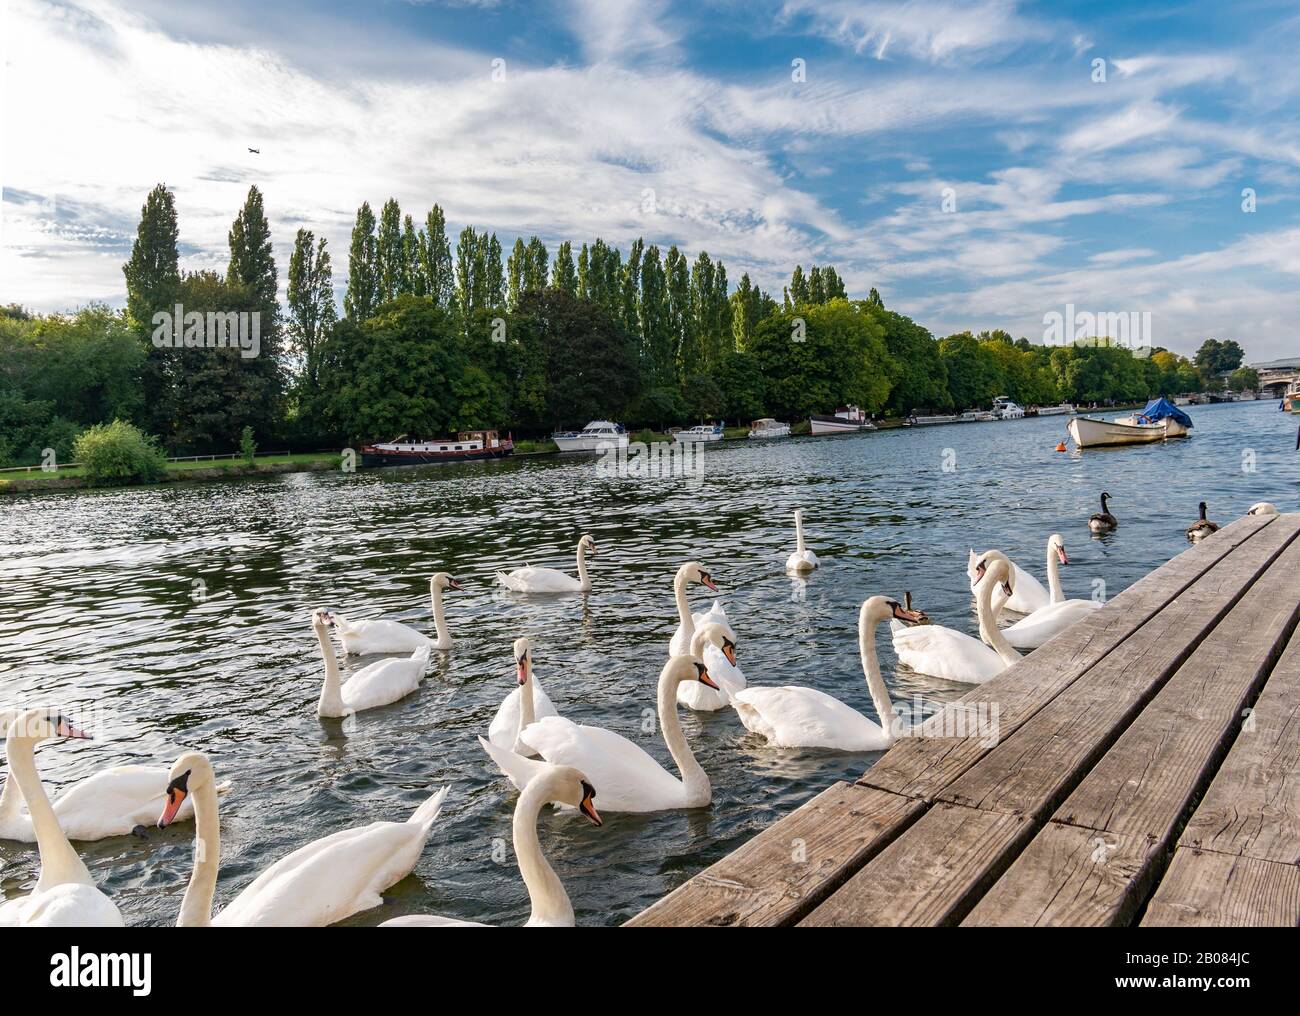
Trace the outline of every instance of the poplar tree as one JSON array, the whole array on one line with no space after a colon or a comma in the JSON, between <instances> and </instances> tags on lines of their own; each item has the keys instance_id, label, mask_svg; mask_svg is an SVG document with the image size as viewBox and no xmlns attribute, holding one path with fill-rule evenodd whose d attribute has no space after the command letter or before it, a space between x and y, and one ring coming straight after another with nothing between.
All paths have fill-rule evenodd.
<instances>
[{"instance_id":1,"label":"poplar tree","mask_svg":"<svg viewBox=\"0 0 1300 1016\"><path fill-rule=\"evenodd\" d=\"M572 250L572 245L569 241L565 241L560 244L552 267L551 282L551 287L576 297L578 293L578 282Z\"/></svg>"},{"instance_id":2,"label":"poplar tree","mask_svg":"<svg viewBox=\"0 0 1300 1016\"><path fill-rule=\"evenodd\" d=\"M525 263L528 257L528 251L521 236L517 237L507 263L507 307L512 310L516 308L524 286Z\"/></svg>"},{"instance_id":3,"label":"poplar tree","mask_svg":"<svg viewBox=\"0 0 1300 1016\"><path fill-rule=\"evenodd\" d=\"M178 267L178 221L173 194L160 182L149 193L143 206L130 259L122 266L126 282L128 315L137 327L148 329L154 312L172 305L180 279Z\"/></svg>"},{"instance_id":4,"label":"poplar tree","mask_svg":"<svg viewBox=\"0 0 1300 1016\"><path fill-rule=\"evenodd\" d=\"M524 265L523 292L539 292L546 288L549 255L545 245L539 237L532 236L527 247L527 255Z\"/></svg>"},{"instance_id":5,"label":"poplar tree","mask_svg":"<svg viewBox=\"0 0 1300 1016\"><path fill-rule=\"evenodd\" d=\"M378 303L378 283L375 227L376 221L368 202L363 202L358 211L351 235L348 269L348 282L344 300L344 313L348 319L359 322L371 317Z\"/></svg>"},{"instance_id":6,"label":"poplar tree","mask_svg":"<svg viewBox=\"0 0 1300 1016\"><path fill-rule=\"evenodd\" d=\"M391 198L384 204L380 216L376 246L378 283L378 302L383 303L393 299L401 292L404 261L402 239L402 228L400 207L395 199Z\"/></svg>"},{"instance_id":7,"label":"poplar tree","mask_svg":"<svg viewBox=\"0 0 1300 1016\"><path fill-rule=\"evenodd\" d=\"M304 375L313 388L317 381L318 355L321 344L331 331L336 319L333 291L332 267L326 239L322 236L318 242L311 231L300 228L296 234L294 248L289 261L287 296L288 308L288 332L295 349L304 357Z\"/></svg>"}]
</instances>

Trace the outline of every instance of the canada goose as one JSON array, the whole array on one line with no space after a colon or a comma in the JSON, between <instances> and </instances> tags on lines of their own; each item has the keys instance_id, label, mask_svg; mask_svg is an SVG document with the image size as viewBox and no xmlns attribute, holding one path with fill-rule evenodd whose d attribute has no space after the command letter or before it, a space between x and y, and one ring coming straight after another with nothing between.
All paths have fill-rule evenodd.
<instances>
[{"instance_id":1,"label":"canada goose","mask_svg":"<svg viewBox=\"0 0 1300 1016\"><path fill-rule=\"evenodd\" d=\"M1117 528L1118 521L1108 508L1109 493L1104 492L1100 494L1101 511L1090 516L1088 524L1091 531L1099 533L1111 531Z\"/></svg>"},{"instance_id":2,"label":"canada goose","mask_svg":"<svg viewBox=\"0 0 1300 1016\"><path fill-rule=\"evenodd\" d=\"M1193 542L1198 542L1209 536L1218 530L1219 526L1215 523L1207 519L1207 505L1203 500L1199 505L1199 519L1186 530L1187 538Z\"/></svg>"}]
</instances>

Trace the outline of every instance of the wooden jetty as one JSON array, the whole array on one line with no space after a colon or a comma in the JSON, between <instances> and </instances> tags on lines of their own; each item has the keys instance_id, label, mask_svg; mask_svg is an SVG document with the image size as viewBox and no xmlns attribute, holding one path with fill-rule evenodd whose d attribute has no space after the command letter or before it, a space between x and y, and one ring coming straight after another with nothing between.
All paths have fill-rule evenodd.
<instances>
[{"instance_id":1,"label":"wooden jetty","mask_svg":"<svg viewBox=\"0 0 1300 1016\"><path fill-rule=\"evenodd\" d=\"M1160 925L1295 925L1300 922L1300 527L1300 515L1244 517L1159 568L995 679L948 706L886 752L856 783L836 783L629 921L630 926ZM972 730L971 716L982 716L996 727Z\"/></svg>"}]
</instances>

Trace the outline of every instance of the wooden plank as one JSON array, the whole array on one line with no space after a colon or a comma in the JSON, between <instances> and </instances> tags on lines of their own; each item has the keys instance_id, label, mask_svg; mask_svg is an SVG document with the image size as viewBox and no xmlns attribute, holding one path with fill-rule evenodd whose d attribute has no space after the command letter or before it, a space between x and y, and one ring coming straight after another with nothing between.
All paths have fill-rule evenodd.
<instances>
[{"instance_id":1,"label":"wooden plank","mask_svg":"<svg viewBox=\"0 0 1300 1016\"><path fill-rule=\"evenodd\" d=\"M625 926L769 926L793 923L835 889L925 808L915 800L842 782L827 789L627 922Z\"/></svg>"},{"instance_id":2,"label":"wooden plank","mask_svg":"<svg viewBox=\"0 0 1300 1016\"><path fill-rule=\"evenodd\" d=\"M1141 903L1131 892L1134 884L1153 882L1157 873L1151 863L1153 847L1145 837L1108 835L1052 821L1048 823L962 921L962 926L1098 926L1130 923Z\"/></svg>"},{"instance_id":3,"label":"wooden plank","mask_svg":"<svg viewBox=\"0 0 1300 1016\"><path fill-rule=\"evenodd\" d=\"M906 738L891 747L859 781L862 785L929 800L983 758L991 748L983 739L943 737L944 729L957 709L996 709L1000 737L1005 738L1036 713L1042 706L1123 642L1221 560L1268 529L1275 516L1247 516L1224 527L1217 535L1182 553L1110 600L1107 605L1053 639L1050 646L1034 653L988 684L978 687L925 722L918 736Z\"/></svg>"},{"instance_id":4,"label":"wooden plank","mask_svg":"<svg viewBox=\"0 0 1300 1016\"><path fill-rule=\"evenodd\" d=\"M1181 836L1179 845L1294 865L1300 862L1300 630L1296 631L1275 667L1227 756Z\"/></svg>"},{"instance_id":5,"label":"wooden plank","mask_svg":"<svg viewBox=\"0 0 1300 1016\"><path fill-rule=\"evenodd\" d=\"M1020 817L938 803L801 922L799 926L930 926L956 923L963 915L967 900L979 896L1000 870L998 860L1013 856L1033 831L1028 822Z\"/></svg>"},{"instance_id":6,"label":"wooden plank","mask_svg":"<svg viewBox=\"0 0 1300 1016\"><path fill-rule=\"evenodd\" d=\"M1292 541L1196 649L1066 799L1047 828L1028 846L967 918L972 924L1043 925L1108 925L1129 923L1136 915L1162 871L1177 830L1189 812L1193 799L1208 785L1233 736L1243 706L1254 696L1283 650L1300 609L1300 541ZM1097 710L1096 701L1083 703L1079 722L1072 729L1049 731L1054 744L1073 737L1074 745L1056 760L1060 765L1082 753L1076 744L1090 725L1108 713ZM1091 674L1041 713L1044 717L1089 680ZM1126 697L1119 683L1100 689L1103 697ZM1211 582L1235 560L1231 558L1205 581ZM1135 686L1141 683L1138 672L1130 676ZM1028 734L1038 718L1019 733Z\"/></svg>"},{"instance_id":7,"label":"wooden plank","mask_svg":"<svg viewBox=\"0 0 1300 1016\"><path fill-rule=\"evenodd\" d=\"M1300 921L1300 868L1293 864L1206 851L1180 846L1140 922L1143 927L1240 927L1244 926L1295 927Z\"/></svg>"},{"instance_id":8,"label":"wooden plank","mask_svg":"<svg viewBox=\"0 0 1300 1016\"><path fill-rule=\"evenodd\" d=\"M1215 696L1216 711L1210 729L1195 728L1218 743L1224 737L1222 709L1238 709L1244 696L1276 657L1295 617L1295 600L1278 599L1277 591L1300 566L1300 515L1286 516L1225 558L992 750L937 797L971 807L1046 818L1100 758L1104 766L1111 758L1102 756L1169 678L1194 659L1199 669L1185 674L1182 683L1208 707L1204 696ZM1088 776L1103 798L1115 781L1122 785L1142 763L1132 756L1156 751L1143 738L1104 771L1115 778L1102 784ZM1230 690L1220 674L1251 652L1252 670ZM1076 817L1067 808L1060 818L1071 823L1105 830L1111 827L1088 811ZM1178 715L1159 726L1160 737L1181 727ZM1177 715L1185 693L1175 693L1165 705ZM1231 622L1215 627L1226 616Z\"/></svg>"}]
</instances>

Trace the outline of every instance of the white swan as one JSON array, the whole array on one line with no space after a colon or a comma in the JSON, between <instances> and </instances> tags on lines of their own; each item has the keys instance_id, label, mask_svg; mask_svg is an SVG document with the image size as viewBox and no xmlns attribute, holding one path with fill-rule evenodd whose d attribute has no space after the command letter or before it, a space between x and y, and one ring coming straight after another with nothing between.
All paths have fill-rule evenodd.
<instances>
[{"instance_id":1,"label":"white swan","mask_svg":"<svg viewBox=\"0 0 1300 1016\"><path fill-rule=\"evenodd\" d=\"M596 546L592 537L584 534L577 544L576 556L577 578L555 569L534 567L527 565L507 573L497 571L496 576L500 584L513 591L524 593L535 592L546 593L589 592L592 586L586 565L585 554L596 555Z\"/></svg>"},{"instance_id":2,"label":"white swan","mask_svg":"<svg viewBox=\"0 0 1300 1016\"><path fill-rule=\"evenodd\" d=\"M747 730L765 737L771 746L786 748L820 748L854 752L882 750L890 746L898 736L898 723L886 685L881 675L875 641L876 628L880 621L893 618L907 624L918 624L921 615L884 596L873 596L861 604L858 628L860 658L869 692L881 721L879 725L848 705L819 690L802 686L750 687L732 696L737 714Z\"/></svg>"},{"instance_id":3,"label":"white swan","mask_svg":"<svg viewBox=\"0 0 1300 1016\"><path fill-rule=\"evenodd\" d=\"M796 550L787 558L786 567L787 572L801 572L810 571L818 567L819 562L814 552L808 549L805 544L802 525L802 510L798 509L794 512L796 532Z\"/></svg>"},{"instance_id":4,"label":"white swan","mask_svg":"<svg viewBox=\"0 0 1300 1016\"><path fill-rule=\"evenodd\" d=\"M983 641L949 628L933 625L905 628L898 624L891 624L894 647L900 662L918 673L962 683L982 684L996 676L1021 657L998 630L992 604L992 588L1002 582L1009 598L1014 594L1014 580L1010 562L1001 554L986 553L977 558L976 571L977 576L976 591L980 633Z\"/></svg>"},{"instance_id":5,"label":"white swan","mask_svg":"<svg viewBox=\"0 0 1300 1016\"><path fill-rule=\"evenodd\" d=\"M518 738L522 729L541 717L559 715L533 671L531 640L523 636L514 642L513 649L518 685L505 697L489 727L488 740L499 748L529 756L537 754Z\"/></svg>"},{"instance_id":6,"label":"white swan","mask_svg":"<svg viewBox=\"0 0 1300 1016\"><path fill-rule=\"evenodd\" d=\"M603 824L593 802L597 792L579 770L567 766L547 765L519 796L514 811L512 834L515 857L530 900L531 914L524 927L572 927L576 924L573 908L564 886L542 852L537 833L537 821L542 807L548 803L564 804L579 809L596 827ZM480 923L432 915L411 915L383 922L380 927L488 927Z\"/></svg>"},{"instance_id":7,"label":"white swan","mask_svg":"<svg viewBox=\"0 0 1300 1016\"><path fill-rule=\"evenodd\" d=\"M1249 515L1278 515L1280 513L1276 505L1270 502L1258 502L1251 506L1247 513Z\"/></svg>"},{"instance_id":8,"label":"white swan","mask_svg":"<svg viewBox=\"0 0 1300 1016\"><path fill-rule=\"evenodd\" d=\"M157 824L161 829L170 824L185 799L193 796L196 816L195 863L178 915L177 927L226 926L322 927L382 904L381 893L407 875L417 863L447 793L446 786L422 803L406 822L380 821L336 833L303 846L267 868L215 917L211 913L220 861L220 833L215 778L208 757L196 751L180 755L171 768L166 803Z\"/></svg>"},{"instance_id":9,"label":"white swan","mask_svg":"<svg viewBox=\"0 0 1300 1016\"><path fill-rule=\"evenodd\" d=\"M325 670L324 680L317 707L319 717L341 717L395 702L416 690L423 679L431 652L431 644L427 641L408 658L385 659L370 664L353 674L346 683L341 683L338 663L327 633L333 617L327 612L319 610L313 614L313 624L323 657Z\"/></svg>"},{"instance_id":10,"label":"white swan","mask_svg":"<svg viewBox=\"0 0 1300 1016\"><path fill-rule=\"evenodd\" d=\"M1101 607L1102 603L1088 599L1065 599L1060 582L1059 565L1070 563L1060 534L1052 534L1048 541L1047 568L1051 602L1001 631L1011 646L1019 650L1037 649L1052 637ZM994 615L1000 614L1005 598L1005 592L999 586L994 592Z\"/></svg>"},{"instance_id":11,"label":"white swan","mask_svg":"<svg viewBox=\"0 0 1300 1016\"><path fill-rule=\"evenodd\" d=\"M660 674L657 700L660 731L683 778L674 777L640 747L621 735L602 728L580 725L561 717L549 717L532 724L522 732L522 738L548 762L575 766L601 787L602 809L612 812L649 812L708 806L711 800L711 786L707 775L696 760L682 730L676 707L676 688L682 681L695 680L713 684L703 662L688 656L670 657ZM480 737L480 744L506 776L522 790L544 770L544 763L503 751Z\"/></svg>"},{"instance_id":12,"label":"white swan","mask_svg":"<svg viewBox=\"0 0 1300 1016\"><path fill-rule=\"evenodd\" d=\"M88 871L62 829L41 783L34 756L35 744L53 737L87 737L55 710L35 709L20 714L8 725L6 746L11 778L16 780L27 804L35 832L41 864L37 885L29 895L0 904L0 927L124 927L124 921L116 905L96 887Z\"/></svg>"},{"instance_id":13,"label":"white swan","mask_svg":"<svg viewBox=\"0 0 1300 1016\"><path fill-rule=\"evenodd\" d=\"M676 572L673 585L675 602L679 617L679 625L670 641L669 655L674 656L686 655L689 651L696 625L704 623L706 619L714 621L721 615L720 623L727 624L725 612L719 603L715 602L708 612L695 615L691 613L686 593L687 584L694 582L701 584L711 591L717 593L718 589L711 576L698 562L691 561L682 565Z\"/></svg>"},{"instance_id":14,"label":"white swan","mask_svg":"<svg viewBox=\"0 0 1300 1016\"><path fill-rule=\"evenodd\" d=\"M445 589L461 590L461 586L449 573L439 571L430 578L431 609L433 614L437 639L433 641L413 627L394 621L384 619L352 621L333 611L329 616L347 655L356 655L411 653L427 646L441 650L449 650L453 643L446 625L442 594Z\"/></svg>"},{"instance_id":15,"label":"white swan","mask_svg":"<svg viewBox=\"0 0 1300 1016\"><path fill-rule=\"evenodd\" d=\"M1002 608L1015 613L1028 614L1047 605L1051 602L1050 594L1032 574L1011 562L1014 573L1013 583L1014 593ZM977 569L979 559L973 550L969 550L967 573L970 583L970 587L973 592L979 580Z\"/></svg>"},{"instance_id":16,"label":"white swan","mask_svg":"<svg viewBox=\"0 0 1300 1016\"><path fill-rule=\"evenodd\" d=\"M747 687L747 681L736 660L736 639L734 631L724 624L714 621L697 623L689 655L703 660L716 689L699 682L684 681L677 689L677 701L679 705L699 711L716 711L729 705L731 695Z\"/></svg>"}]
</instances>

